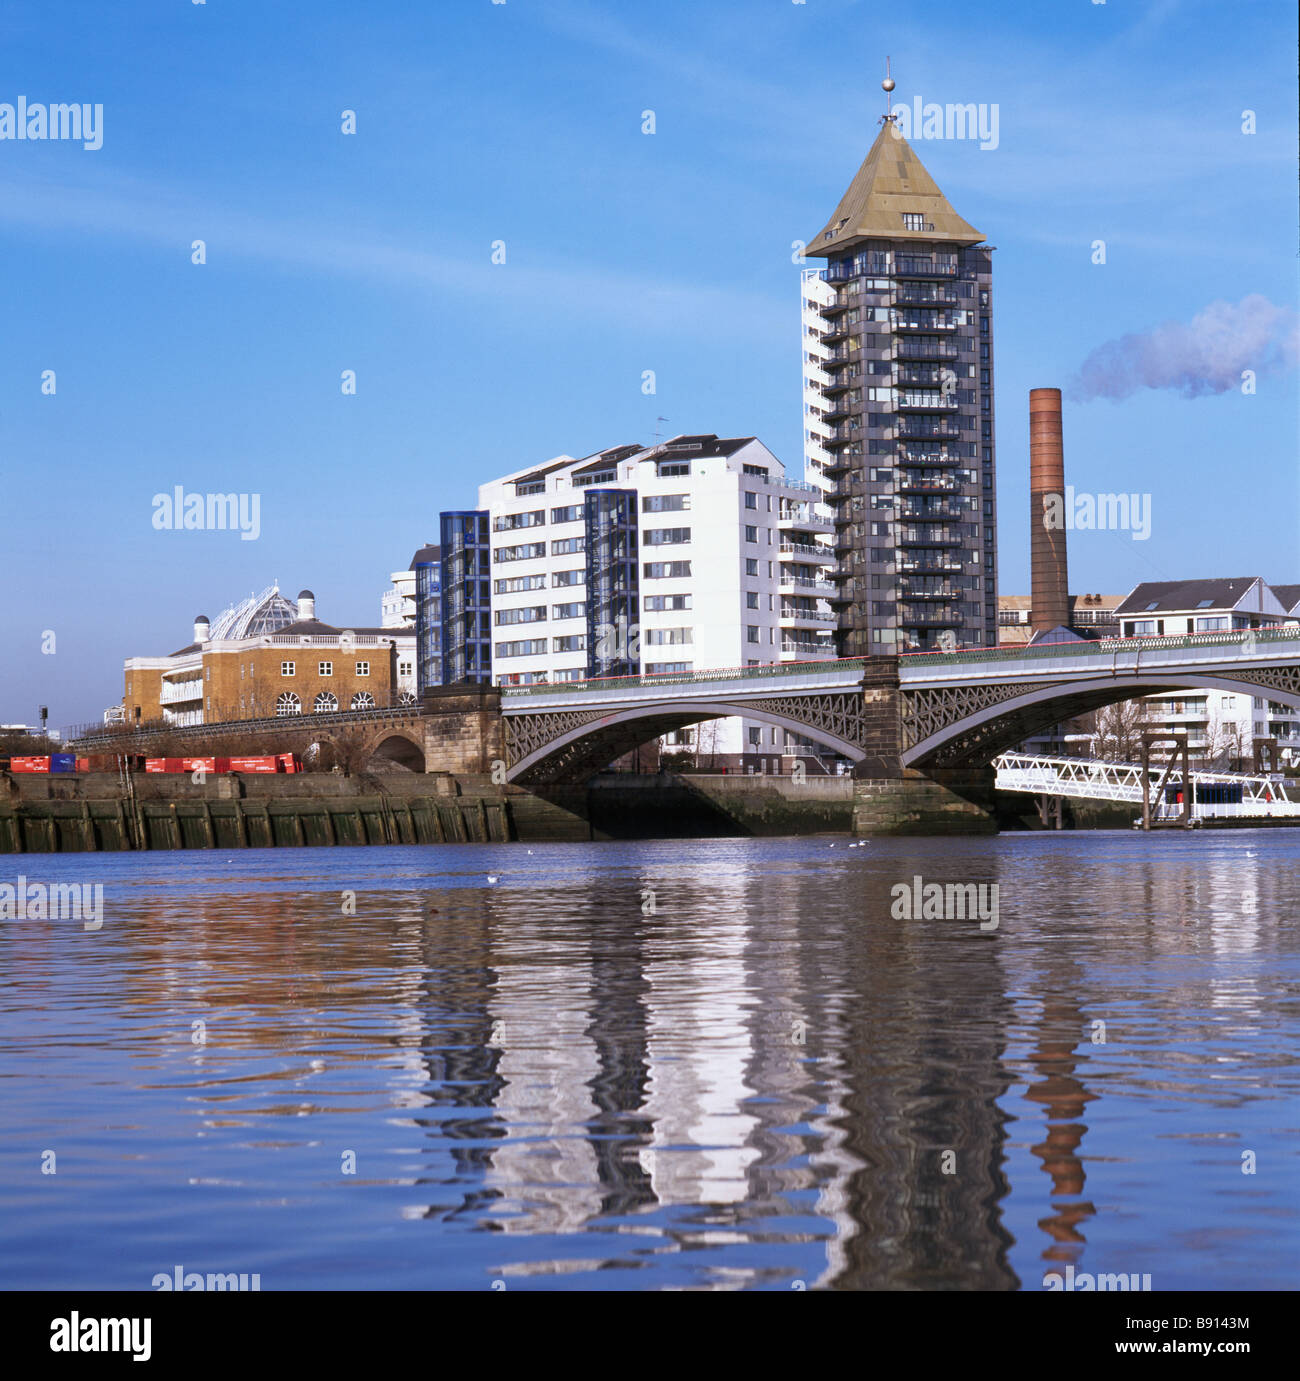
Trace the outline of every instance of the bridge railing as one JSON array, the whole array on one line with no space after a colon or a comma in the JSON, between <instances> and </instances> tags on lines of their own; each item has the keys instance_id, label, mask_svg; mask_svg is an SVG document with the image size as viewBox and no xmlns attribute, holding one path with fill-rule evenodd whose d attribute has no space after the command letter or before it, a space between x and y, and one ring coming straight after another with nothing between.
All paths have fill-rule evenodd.
<instances>
[{"instance_id":1,"label":"bridge railing","mask_svg":"<svg viewBox=\"0 0 1300 1381\"><path fill-rule=\"evenodd\" d=\"M764 681L816 674L830 669L861 675L865 666L864 658L836 659L827 658L806 662L773 663L754 666L708 669L685 673L668 673L587 679L576 681L536 684L525 687L500 687L503 698L526 698L549 695L562 696L571 693L678 686L742 680Z\"/></svg>"},{"instance_id":2,"label":"bridge railing","mask_svg":"<svg viewBox=\"0 0 1300 1381\"><path fill-rule=\"evenodd\" d=\"M1126 638L1107 638L1009 648L981 648L942 652L926 651L900 654L900 665L946 666L1042 659L1076 656L1083 658L1111 655L1119 651L1176 650L1218 646L1237 646L1300 641L1300 626L1283 626L1251 630Z\"/></svg>"}]
</instances>

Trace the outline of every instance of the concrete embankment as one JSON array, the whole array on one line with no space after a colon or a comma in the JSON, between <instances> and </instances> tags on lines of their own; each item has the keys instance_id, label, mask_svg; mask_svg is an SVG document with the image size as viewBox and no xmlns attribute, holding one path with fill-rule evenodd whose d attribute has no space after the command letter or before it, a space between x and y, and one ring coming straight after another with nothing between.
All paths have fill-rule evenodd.
<instances>
[{"instance_id":1,"label":"concrete embankment","mask_svg":"<svg viewBox=\"0 0 1300 1381\"><path fill-rule=\"evenodd\" d=\"M193 848L237 849L276 846L724 837L826 834L858 835L994 833L998 827L990 773L966 773L942 784L911 773L896 782L866 782L843 778L792 778L730 775L603 775L580 786L517 788L477 775L392 773L346 777L329 774L212 776L200 784L183 774L138 774L128 788L114 775L0 775L0 854Z\"/></svg>"}]
</instances>

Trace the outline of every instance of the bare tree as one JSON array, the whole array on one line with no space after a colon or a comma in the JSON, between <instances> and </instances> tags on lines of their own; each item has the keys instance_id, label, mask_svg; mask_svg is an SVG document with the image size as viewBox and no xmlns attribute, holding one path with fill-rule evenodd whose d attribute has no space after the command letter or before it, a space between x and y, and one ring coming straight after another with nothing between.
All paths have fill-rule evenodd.
<instances>
[{"instance_id":1,"label":"bare tree","mask_svg":"<svg viewBox=\"0 0 1300 1381\"><path fill-rule=\"evenodd\" d=\"M1140 700L1127 700L1103 707L1096 712L1093 753L1098 759L1111 762L1137 762L1140 756L1141 735L1150 724L1146 703Z\"/></svg>"}]
</instances>

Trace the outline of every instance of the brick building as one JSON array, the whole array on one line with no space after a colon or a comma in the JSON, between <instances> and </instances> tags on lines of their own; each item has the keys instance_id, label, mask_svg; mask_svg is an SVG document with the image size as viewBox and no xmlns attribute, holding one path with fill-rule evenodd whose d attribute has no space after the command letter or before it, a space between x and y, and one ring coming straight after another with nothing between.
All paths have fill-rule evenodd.
<instances>
[{"instance_id":1,"label":"brick building","mask_svg":"<svg viewBox=\"0 0 1300 1381\"><path fill-rule=\"evenodd\" d=\"M333 712L415 702L415 632L398 628L336 627L316 619L314 594L306 589L291 603L274 587L227 610L212 624L204 614L196 617L192 643L165 657L132 657L125 662L123 711L127 723L163 722L180 726L222 721Z\"/></svg>"}]
</instances>

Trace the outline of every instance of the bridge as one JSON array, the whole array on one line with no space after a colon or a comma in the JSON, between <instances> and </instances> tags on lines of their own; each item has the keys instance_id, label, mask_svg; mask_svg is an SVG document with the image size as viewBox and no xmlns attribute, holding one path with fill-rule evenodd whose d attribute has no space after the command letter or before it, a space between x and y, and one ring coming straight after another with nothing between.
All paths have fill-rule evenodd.
<instances>
[{"instance_id":1,"label":"bridge","mask_svg":"<svg viewBox=\"0 0 1300 1381\"><path fill-rule=\"evenodd\" d=\"M255 721L88 731L76 741L87 750L148 751L151 744L185 737L188 753L248 752L232 746L279 734L346 748L359 767L393 766L465 776L482 775L532 791L581 786L612 760L653 738L705 720L737 716L791 731L836 751L852 762L861 828L910 833L928 821L945 829L992 826L994 759L1032 735L1073 716L1116 702L1164 691L1210 688L1259 696L1300 708L1300 626L1273 629L821 661L516 687L459 685L428 688L417 704Z\"/></svg>"},{"instance_id":2,"label":"bridge","mask_svg":"<svg viewBox=\"0 0 1300 1381\"><path fill-rule=\"evenodd\" d=\"M892 778L911 768L931 776L946 769L986 768L997 755L1064 719L1119 701L1182 688L1209 688L1260 696L1300 708L1300 626L1276 629L1136 639L1109 639L1014 649L990 649L774 665L673 675L642 676L504 689L500 692L507 780L528 783L575 781L650 738L710 718L739 715L811 738L850 758L859 777Z\"/></svg>"}]
</instances>

